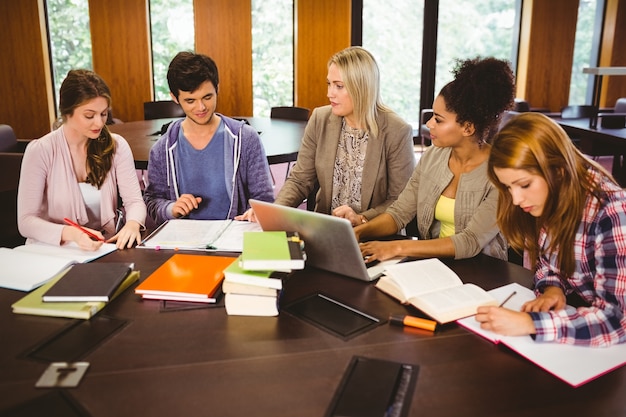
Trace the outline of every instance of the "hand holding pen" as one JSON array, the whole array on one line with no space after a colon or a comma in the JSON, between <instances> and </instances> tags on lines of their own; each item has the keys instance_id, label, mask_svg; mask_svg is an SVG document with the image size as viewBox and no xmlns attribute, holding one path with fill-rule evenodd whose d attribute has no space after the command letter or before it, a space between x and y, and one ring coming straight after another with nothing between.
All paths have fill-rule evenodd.
<instances>
[{"instance_id":1,"label":"hand holding pen","mask_svg":"<svg viewBox=\"0 0 626 417\"><path fill-rule=\"evenodd\" d=\"M84 227L67 218L64 218L64 222L70 226L69 228L65 228L62 234L62 241L74 241L81 249L85 250L94 251L101 247L105 240L101 233ZM77 230L81 233L76 233Z\"/></svg>"}]
</instances>

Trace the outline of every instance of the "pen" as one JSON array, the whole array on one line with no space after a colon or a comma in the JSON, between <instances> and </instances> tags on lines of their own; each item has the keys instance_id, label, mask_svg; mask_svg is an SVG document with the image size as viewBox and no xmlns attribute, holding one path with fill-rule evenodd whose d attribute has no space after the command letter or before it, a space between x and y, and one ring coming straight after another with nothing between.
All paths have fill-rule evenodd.
<instances>
[{"instance_id":1,"label":"pen","mask_svg":"<svg viewBox=\"0 0 626 417\"><path fill-rule=\"evenodd\" d=\"M516 296L516 291L513 291L499 306L499 307L503 307L505 303L507 303L515 294Z\"/></svg>"},{"instance_id":2,"label":"pen","mask_svg":"<svg viewBox=\"0 0 626 417\"><path fill-rule=\"evenodd\" d=\"M76 228L80 230L84 233L86 234L93 239L97 240L98 241L104 242L105 240L97 235L89 231L78 224L67 218L64 218L64 220L67 224Z\"/></svg>"},{"instance_id":3,"label":"pen","mask_svg":"<svg viewBox=\"0 0 626 417\"><path fill-rule=\"evenodd\" d=\"M403 316L395 315L391 315L389 318L390 324L413 327L426 330L434 331L436 327L437 323L436 321L425 319L407 315Z\"/></svg>"}]
</instances>

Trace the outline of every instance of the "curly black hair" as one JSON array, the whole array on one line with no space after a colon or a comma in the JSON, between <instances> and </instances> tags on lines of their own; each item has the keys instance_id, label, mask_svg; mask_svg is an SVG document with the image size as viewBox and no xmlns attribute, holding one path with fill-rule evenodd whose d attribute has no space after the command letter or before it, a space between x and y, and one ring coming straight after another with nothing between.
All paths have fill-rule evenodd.
<instances>
[{"instance_id":1,"label":"curly black hair","mask_svg":"<svg viewBox=\"0 0 626 417\"><path fill-rule=\"evenodd\" d=\"M447 110L457 114L456 121L461 124L469 121L474 125L478 139L488 143L495 132L501 115L504 111L511 108L514 102L515 86L514 75L508 62L491 57L484 58L476 57L477 58L456 61L456 65L453 72L455 79L442 88L440 94L445 101Z\"/></svg>"}]
</instances>

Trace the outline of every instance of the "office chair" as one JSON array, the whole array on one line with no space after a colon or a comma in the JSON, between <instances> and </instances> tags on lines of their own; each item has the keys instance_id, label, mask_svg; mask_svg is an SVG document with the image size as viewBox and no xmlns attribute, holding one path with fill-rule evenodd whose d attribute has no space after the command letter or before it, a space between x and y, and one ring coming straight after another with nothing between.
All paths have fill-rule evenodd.
<instances>
[{"instance_id":1,"label":"office chair","mask_svg":"<svg viewBox=\"0 0 626 417\"><path fill-rule=\"evenodd\" d=\"M185 114L180 105L170 100L166 100L164 101L158 101L144 102L144 120L149 120L165 118L173 118L184 117Z\"/></svg>"},{"instance_id":2,"label":"office chair","mask_svg":"<svg viewBox=\"0 0 626 417\"><path fill-rule=\"evenodd\" d=\"M310 113L310 111L308 108L293 106L277 106L271 108L270 118L275 119L282 119L293 120L308 121ZM287 162L287 166L285 172L285 180L287 179L290 171L291 166L291 162ZM275 184L275 180L272 173L272 179Z\"/></svg>"},{"instance_id":3,"label":"office chair","mask_svg":"<svg viewBox=\"0 0 626 417\"><path fill-rule=\"evenodd\" d=\"M434 113L432 109L422 109L420 113L420 126L419 133L421 141L422 152L426 146L426 141L430 141L430 129L425 124L433 117Z\"/></svg>"},{"instance_id":4,"label":"office chair","mask_svg":"<svg viewBox=\"0 0 626 417\"><path fill-rule=\"evenodd\" d=\"M9 152L14 150L17 146L18 142L14 131L11 126L4 124L0 124L0 152Z\"/></svg>"},{"instance_id":5,"label":"office chair","mask_svg":"<svg viewBox=\"0 0 626 417\"><path fill-rule=\"evenodd\" d=\"M284 119L295 120L307 121L309 118L310 110L307 108L292 106L277 106L277 107L271 107L270 118Z\"/></svg>"},{"instance_id":6,"label":"office chair","mask_svg":"<svg viewBox=\"0 0 626 417\"><path fill-rule=\"evenodd\" d=\"M526 100L518 98L514 98L514 105L512 110L516 112L529 112L530 108L529 104Z\"/></svg>"}]
</instances>

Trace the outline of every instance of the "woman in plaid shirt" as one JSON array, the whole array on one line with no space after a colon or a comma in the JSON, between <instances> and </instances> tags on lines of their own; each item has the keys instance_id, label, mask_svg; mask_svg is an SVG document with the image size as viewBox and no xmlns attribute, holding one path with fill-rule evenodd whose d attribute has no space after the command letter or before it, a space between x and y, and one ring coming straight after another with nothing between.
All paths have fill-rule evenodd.
<instances>
[{"instance_id":1,"label":"woman in plaid shirt","mask_svg":"<svg viewBox=\"0 0 626 417\"><path fill-rule=\"evenodd\" d=\"M476 318L484 328L506 335L530 335L538 341L595 346L605 346L626 342L626 193L606 170L577 150L561 127L554 121L539 113L524 113L509 121L494 139L489 160L489 177L499 189L498 220L499 227L513 248L527 253L531 261L536 260L534 283L537 298L525 304L520 312L498 307L480 307ZM584 306L577 308L566 305L566 295L577 294L584 302Z\"/></svg>"}]
</instances>

